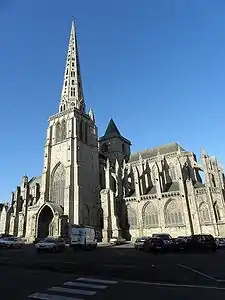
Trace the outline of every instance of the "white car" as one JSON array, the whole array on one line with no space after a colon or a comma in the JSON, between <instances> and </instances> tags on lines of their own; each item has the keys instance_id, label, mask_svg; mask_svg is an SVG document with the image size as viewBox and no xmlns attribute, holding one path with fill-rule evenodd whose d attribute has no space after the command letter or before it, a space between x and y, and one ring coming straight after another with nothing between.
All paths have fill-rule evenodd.
<instances>
[{"instance_id":1,"label":"white car","mask_svg":"<svg viewBox=\"0 0 225 300\"><path fill-rule=\"evenodd\" d=\"M127 243L125 242L127 241L123 238L117 237L112 237L110 240L110 244L114 245L113 244L119 245Z\"/></svg>"},{"instance_id":2,"label":"white car","mask_svg":"<svg viewBox=\"0 0 225 300\"><path fill-rule=\"evenodd\" d=\"M0 239L0 248L15 248L13 249L17 248L21 248L24 244L24 242L20 239L22 238L14 237L5 237Z\"/></svg>"},{"instance_id":3,"label":"white car","mask_svg":"<svg viewBox=\"0 0 225 300\"><path fill-rule=\"evenodd\" d=\"M59 252L64 250L65 248L65 241L61 238L48 237L38 242L35 246L38 253L45 252Z\"/></svg>"}]
</instances>

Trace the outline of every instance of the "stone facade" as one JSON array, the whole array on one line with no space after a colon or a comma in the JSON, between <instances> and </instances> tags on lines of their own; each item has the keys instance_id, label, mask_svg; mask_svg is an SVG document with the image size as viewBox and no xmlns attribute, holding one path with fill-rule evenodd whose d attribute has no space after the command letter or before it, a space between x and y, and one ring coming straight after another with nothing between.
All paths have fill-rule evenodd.
<instances>
[{"instance_id":1,"label":"stone facade","mask_svg":"<svg viewBox=\"0 0 225 300\"><path fill-rule=\"evenodd\" d=\"M139 236L162 232L170 233L173 237L199 233L210 233L216 236L225 236L225 221L224 174L215 157L210 157L202 149L201 158L201 165L197 162L195 154L184 149L179 144L173 143L138 153L130 154L131 142L122 136L112 118L103 137L98 138L98 133L92 108L86 113L81 80L80 68L74 22L71 31L62 91L58 113L50 117L49 121L44 149L44 162L42 176L30 178L23 176L21 183L11 195L10 205L0 204L0 234L4 233L23 237L32 242L36 237L53 236L68 236L71 224L93 225L102 235L103 240L108 240L113 236L122 236L130 239L134 239ZM201 171L204 176L205 184L201 178Z\"/></svg>"}]
</instances>

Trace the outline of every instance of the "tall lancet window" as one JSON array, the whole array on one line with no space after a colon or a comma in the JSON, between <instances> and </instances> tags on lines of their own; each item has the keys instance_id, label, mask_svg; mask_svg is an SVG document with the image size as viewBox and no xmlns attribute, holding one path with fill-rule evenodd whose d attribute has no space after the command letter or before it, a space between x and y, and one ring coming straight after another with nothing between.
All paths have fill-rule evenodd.
<instances>
[{"instance_id":1,"label":"tall lancet window","mask_svg":"<svg viewBox=\"0 0 225 300\"><path fill-rule=\"evenodd\" d=\"M64 196L65 184L65 180L66 174L65 169L61 163L57 166L56 166L55 170L53 170L51 181L51 194L50 201L54 202L54 203L64 207Z\"/></svg>"},{"instance_id":2,"label":"tall lancet window","mask_svg":"<svg viewBox=\"0 0 225 300\"><path fill-rule=\"evenodd\" d=\"M61 138L61 127L59 122L58 122L55 127L55 141L56 143L60 142Z\"/></svg>"},{"instance_id":3,"label":"tall lancet window","mask_svg":"<svg viewBox=\"0 0 225 300\"><path fill-rule=\"evenodd\" d=\"M66 138L66 122L64 119L61 124L61 139L63 142Z\"/></svg>"}]
</instances>

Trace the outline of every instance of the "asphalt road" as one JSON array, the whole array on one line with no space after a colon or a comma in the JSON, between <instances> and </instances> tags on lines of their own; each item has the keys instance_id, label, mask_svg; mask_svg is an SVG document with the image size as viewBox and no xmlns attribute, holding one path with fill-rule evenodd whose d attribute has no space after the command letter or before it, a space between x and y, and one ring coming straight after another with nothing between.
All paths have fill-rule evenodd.
<instances>
[{"instance_id":1,"label":"asphalt road","mask_svg":"<svg viewBox=\"0 0 225 300\"><path fill-rule=\"evenodd\" d=\"M1 298L5 300L18 299L33 299L28 296L38 299L69 300L76 299L122 299L126 297L133 299L140 297L165 297L169 299L198 299L203 296L205 300L218 299L225 299L225 251L217 251L217 253L197 254L162 254L154 255L134 250L132 245L123 245L123 246L100 248L93 251L81 252L75 252L68 248L64 253L44 254L38 255L33 247L28 246L21 250L0 250L0 286Z\"/></svg>"}]
</instances>

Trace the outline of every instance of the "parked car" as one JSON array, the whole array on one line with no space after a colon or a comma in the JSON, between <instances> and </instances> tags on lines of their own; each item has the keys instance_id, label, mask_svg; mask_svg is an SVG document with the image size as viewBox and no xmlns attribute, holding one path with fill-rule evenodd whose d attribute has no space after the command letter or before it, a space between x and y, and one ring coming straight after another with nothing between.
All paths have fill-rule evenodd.
<instances>
[{"instance_id":1,"label":"parked car","mask_svg":"<svg viewBox=\"0 0 225 300\"><path fill-rule=\"evenodd\" d=\"M217 247L216 242L213 236L209 234L200 234L198 235L193 235L188 238L186 245L186 249L190 251L196 251L194 250L201 251L205 251L209 250L215 252Z\"/></svg>"},{"instance_id":2,"label":"parked car","mask_svg":"<svg viewBox=\"0 0 225 300\"><path fill-rule=\"evenodd\" d=\"M146 241L148 238L149 237L144 237L146 236L138 238L137 238L134 244L134 248L137 250L142 250L144 247L144 245Z\"/></svg>"},{"instance_id":3,"label":"parked car","mask_svg":"<svg viewBox=\"0 0 225 300\"><path fill-rule=\"evenodd\" d=\"M173 241L173 250L178 251L185 250L187 247L188 237L182 236L180 236L176 238Z\"/></svg>"},{"instance_id":4,"label":"parked car","mask_svg":"<svg viewBox=\"0 0 225 300\"><path fill-rule=\"evenodd\" d=\"M20 248L24 245L24 241L21 240L23 239L16 237L3 237L1 238L0 239L0 246L1 248L16 249Z\"/></svg>"},{"instance_id":5,"label":"parked car","mask_svg":"<svg viewBox=\"0 0 225 300\"><path fill-rule=\"evenodd\" d=\"M45 252L59 252L64 250L65 248L65 241L61 238L48 237L44 239L39 241L39 242L35 244L36 249L38 253Z\"/></svg>"},{"instance_id":6,"label":"parked car","mask_svg":"<svg viewBox=\"0 0 225 300\"><path fill-rule=\"evenodd\" d=\"M152 238L153 237L161 238L164 244L164 248L165 248L169 249L167 250L172 249L173 245L173 241L174 241L170 234L162 233L158 233L160 234L152 234Z\"/></svg>"},{"instance_id":7,"label":"parked car","mask_svg":"<svg viewBox=\"0 0 225 300\"><path fill-rule=\"evenodd\" d=\"M159 237L149 237L151 238L147 238L144 244L144 248L143 248L145 252L150 252L154 253L163 252L167 250L167 249L163 240Z\"/></svg>"},{"instance_id":8,"label":"parked car","mask_svg":"<svg viewBox=\"0 0 225 300\"><path fill-rule=\"evenodd\" d=\"M215 241L218 249L225 249L225 238L220 237L216 237L218 238L215 238Z\"/></svg>"},{"instance_id":9,"label":"parked car","mask_svg":"<svg viewBox=\"0 0 225 300\"><path fill-rule=\"evenodd\" d=\"M110 244L114 245L112 244L119 245L127 243L125 242L127 241L123 238L119 237L112 237L110 240Z\"/></svg>"}]
</instances>

